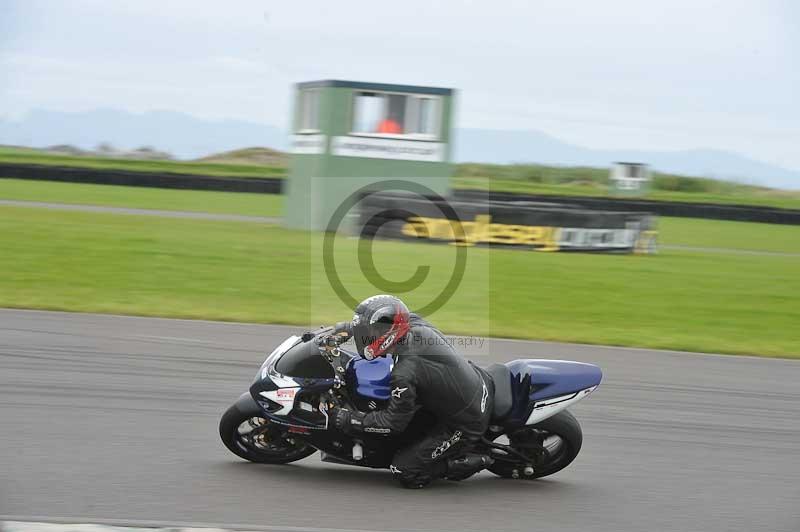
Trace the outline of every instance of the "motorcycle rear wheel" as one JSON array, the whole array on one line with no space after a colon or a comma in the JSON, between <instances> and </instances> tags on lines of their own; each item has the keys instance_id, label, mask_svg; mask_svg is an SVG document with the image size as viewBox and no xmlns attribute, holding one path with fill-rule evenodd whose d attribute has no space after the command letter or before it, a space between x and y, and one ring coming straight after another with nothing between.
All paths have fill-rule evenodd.
<instances>
[{"instance_id":1,"label":"motorcycle rear wheel","mask_svg":"<svg viewBox=\"0 0 800 532\"><path fill-rule=\"evenodd\" d=\"M222 416L219 426L219 434L225 446L232 452L243 459L257 463L282 464L293 462L312 455L317 450L287 433L285 427L271 422L265 418L257 406L240 410L238 404L233 404Z\"/></svg>"},{"instance_id":2,"label":"motorcycle rear wheel","mask_svg":"<svg viewBox=\"0 0 800 532\"><path fill-rule=\"evenodd\" d=\"M576 418L569 412L564 410L546 419L535 425L527 426L508 435L509 443L514 450L530 456L529 448L522 446L527 443L540 444L547 452L538 462L532 457L530 463L534 463L532 475L524 475L525 465L521 459L512 462L496 458L499 452L503 458L512 456L497 450L493 450L493 455L496 459L495 463L488 468L492 473L505 478L516 478L530 480L540 478L551 475L565 468L577 457L582 445L582 430Z\"/></svg>"}]
</instances>

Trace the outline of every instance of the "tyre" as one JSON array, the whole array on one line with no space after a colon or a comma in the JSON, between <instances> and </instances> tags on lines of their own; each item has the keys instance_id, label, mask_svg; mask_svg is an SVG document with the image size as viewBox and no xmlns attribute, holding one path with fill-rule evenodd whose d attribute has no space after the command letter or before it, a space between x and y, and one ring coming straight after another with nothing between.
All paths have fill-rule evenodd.
<instances>
[{"instance_id":1,"label":"tyre","mask_svg":"<svg viewBox=\"0 0 800 532\"><path fill-rule=\"evenodd\" d=\"M533 473L529 475L524 474L526 464L521 460L513 461L514 455L494 449L493 456L496 461L489 469L492 473L505 478L535 479L551 475L567 467L577 457L582 445L582 430L576 418L569 412L565 410L535 425L527 426L507 435L508 443L514 450L530 457L528 464L533 464Z\"/></svg>"},{"instance_id":2,"label":"tyre","mask_svg":"<svg viewBox=\"0 0 800 532\"><path fill-rule=\"evenodd\" d=\"M273 423L264 417L259 407L251 400L251 405L241 399L223 414L219 424L219 434L225 446L232 452L243 459L257 463L284 464L296 461L309 456L317 450L289 434L283 426Z\"/></svg>"}]
</instances>

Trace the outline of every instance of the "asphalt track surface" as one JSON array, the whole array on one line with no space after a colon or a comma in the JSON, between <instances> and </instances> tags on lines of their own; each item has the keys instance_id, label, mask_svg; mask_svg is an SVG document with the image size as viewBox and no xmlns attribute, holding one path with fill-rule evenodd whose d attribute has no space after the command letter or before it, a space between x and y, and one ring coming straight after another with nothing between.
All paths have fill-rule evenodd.
<instances>
[{"instance_id":1,"label":"asphalt track surface","mask_svg":"<svg viewBox=\"0 0 800 532\"><path fill-rule=\"evenodd\" d=\"M498 340L463 348L480 365L522 357L570 359L598 363L606 374L599 391L573 409L584 427L584 447L578 459L564 472L539 481L503 480L485 472L461 484L441 481L420 492L396 488L388 472L320 463L318 454L289 466L254 465L240 460L223 447L216 432L219 416L249 384L268 349L299 328L45 312L0 310L0 520L25 519L149 525L175 523L215 524L234 528L301 531L318 530L522 530L665 531L800 530L800 361Z\"/></svg>"}]
</instances>

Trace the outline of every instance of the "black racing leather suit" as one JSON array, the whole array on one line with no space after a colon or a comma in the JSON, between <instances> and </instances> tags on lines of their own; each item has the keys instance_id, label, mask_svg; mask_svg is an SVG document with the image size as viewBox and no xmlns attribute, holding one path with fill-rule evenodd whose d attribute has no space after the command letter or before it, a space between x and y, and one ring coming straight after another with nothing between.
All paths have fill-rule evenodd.
<instances>
[{"instance_id":1,"label":"black racing leather suit","mask_svg":"<svg viewBox=\"0 0 800 532\"><path fill-rule=\"evenodd\" d=\"M490 376L458 354L442 333L420 317L411 313L411 329L405 340L396 346L393 355L395 361L391 377L391 397L387 408L369 413L363 418L363 430L368 433L385 434L398 433L404 431L418 409L422 407L434 414L439 421L423 438L396 453L390 468L396 479L410 487L420 487L445 474L445 459L455 456L473 440L481 437L486 431L492 409L493 383Z\"/></svg>"}]
</instances>

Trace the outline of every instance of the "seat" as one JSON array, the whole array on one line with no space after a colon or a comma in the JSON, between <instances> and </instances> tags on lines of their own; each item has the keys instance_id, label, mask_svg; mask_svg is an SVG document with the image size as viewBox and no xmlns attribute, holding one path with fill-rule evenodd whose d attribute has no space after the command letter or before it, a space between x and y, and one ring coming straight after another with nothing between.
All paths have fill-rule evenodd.
<instances>
[{"instance_id":1,"label":"seat","mask_svg":"<svg viewBox=\"0 0 800 532\"><path fill-rule=\"evenodd\" d=\"M511 383L511 372L504 364L492 364L486 368L487 373L491 376L494 383L494 395L492 421L503 421L510 413L513 406L513 399Z\"/></svg>"}]
</instances>

